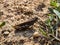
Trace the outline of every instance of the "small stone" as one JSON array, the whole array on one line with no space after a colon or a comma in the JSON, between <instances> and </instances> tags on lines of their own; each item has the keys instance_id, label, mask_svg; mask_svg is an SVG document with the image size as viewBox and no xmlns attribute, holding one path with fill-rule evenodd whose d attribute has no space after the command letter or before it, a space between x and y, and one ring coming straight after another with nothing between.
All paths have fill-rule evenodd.
<instances>
[{"instance_id":1,"label":"small stone","mask_svg":"<svg viewBox=\"0 0 60 45\"><path fill-rule=\"evenodd\" d=\"M10 34L9 33L8 31L4 31L6 32L2 33L4 37L6 37Z\"/></svg>"},{"instance_id":2,"label":"small stone","mask_svg":"<svg viewBox=\"0 0 60 45\"><path fill-rule=\"evenodd\" d=\"M35 43L35 45L41 45L39 43Z\"/></svg>"},{"instance_id":3,"label":"small stone","mask_svg":"<svg viewBox=\"0 0 60 45\"><path fill-rule=\"evenodd\" d=\"M4 34L6 35L10 33L7 31L6 30L3 34Z\"/></svg>"},{"instance_id":4,"label":"small stone","mask_svg":"<svg viewBox=\"0 0 60 45\"><path fill-rule=\"evenodd\" d=\"M9 30L3 30L2 33L4 37L8 36L10 32Z\"/></svg>"},{"instance_id":5,"label":"small stone","mask_svg":"<svg viewBox=\"0 0 60 45\"><path fill-rule=\"evenodd\" d=\"M32 35L35 37L39 37L41 35L37 32L36 32Z\"/></svg>"}]
</instances>

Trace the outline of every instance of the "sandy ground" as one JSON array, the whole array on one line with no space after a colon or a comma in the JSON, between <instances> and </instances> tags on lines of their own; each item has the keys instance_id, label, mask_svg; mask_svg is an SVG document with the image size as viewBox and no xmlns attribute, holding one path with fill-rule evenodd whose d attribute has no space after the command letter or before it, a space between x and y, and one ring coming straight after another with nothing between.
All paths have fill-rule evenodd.
<instances>
[{"instance_id":1,"label":"sandy ground","mask_svg":"<svg viewBox=\"0 0 60 45\"><path fill-rule=\"evenodd\" d=\"M22 32L22 30L17 30L16 32L16 29L12 27L14 26L25 22L29 20L30 19L35 18L33 17L37 17L40 19L37 21L43 20L41 21L45 21L46 20L48 16L46 15L49 13L48 9L50 1L51 0L0 0L0 22L6 21L5 22L7 23L1 28L0 29L0 45L44 45L46 41L44 41L44 39L40 36L38 38L34 38L34 35L37 31L37 36L39 34L40 35L39 30L39 26L38 22L34 23L34 24L31 29L29 29L25 30L25 28ZM41 42L41 40L42 40L42 41Z\"/></svg>"}]
</instances>

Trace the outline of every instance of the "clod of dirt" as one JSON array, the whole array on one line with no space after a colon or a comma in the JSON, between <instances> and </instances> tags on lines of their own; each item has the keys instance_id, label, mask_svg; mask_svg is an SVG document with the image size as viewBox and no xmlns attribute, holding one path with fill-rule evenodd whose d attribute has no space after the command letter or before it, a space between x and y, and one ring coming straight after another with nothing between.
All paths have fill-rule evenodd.
<instances>
[{"instance_id":1,"label":"clod of dirt","mask_svg":"<svg viewBox=\"0 0 60 45\"><path fill-rule=\"evenodd\" d=\"M39 5L38 6L36 9L36 11L43 11L43 9L45 6L45 4L41 3L43 4Z\"/></svg>"},{"instance_id":2,"label":"clod of dirt","mask_svg":"<svg viewBox=\"0 0 60 45\"><path fill-rule=\"evenodd\" d=\"M15 26L14 28L17 30L25 30L35 23L38 19L36 16L35 18L33 18L29 20L28 21Z\"/></svg>"},{"instance_id":3,"label":"clod of dirt","mask_svg":"<svg viewBox=\"0 0 60 45\"><path fill-rule=\"evenodd\" d=\"M7 42L3 42L7 45L13 45L13 42L11 41L9 42L5 41Z\"/></svg>"},{"instance_id":4,"label":"clod of dirt","mask_svg":"<svg viewBox=\"0 0 60 45\"><path fill-rule=\"evenodd\" d=\"M15 15L19 15L24 12L23 8L18 7L17 9L16 7L15 13L16 11Z\"/></svg>"},{"instance_id":5,"label":"clod of dirt","mask_svg":"<svg viewBox=\"0 0 60 45\"><path fill-rule=\"evenodd\" d=\"M40 37L33 37L33 40L36 44L38 42L38 38Z\"/></svg>"},{"instance_id":6,"label":"clod of dirt","mask_svg":"<svg viewBox=\"0 0 60 45\"><path fill-rule=\"evenodd\" d=\"M22 38L19 42L20 45L23 45L24 44L24 40Z\"/></svg>"},{"instance_id":7,"label":"clod of dirt","mask_svg":"<svg viewBox=\"0 0 60 45\"><path fill-rule=\"evenodd\" d=\"M2 13L4 12L0 11L0 16L4 14Z\"/></svg>"},{"instance_id":8,"label":"clod of dirt","mask_svg":"<svg viewBox=\"0 0 60 45\"><path fill-rule=\"evenodd\" d=\"M5 9L6 8L10 5L6 3L4 5Z\"/></svg>"},{"instance_id":9,"label":"clod of dirt","mask_svg":"<svg viewBox=\"0 0 60 45\"><path fill-rule=\"evenodd\" d=\"M33 12L29 11L24 13L26 15L33 15Z\"/></svg>"}]
</instances>

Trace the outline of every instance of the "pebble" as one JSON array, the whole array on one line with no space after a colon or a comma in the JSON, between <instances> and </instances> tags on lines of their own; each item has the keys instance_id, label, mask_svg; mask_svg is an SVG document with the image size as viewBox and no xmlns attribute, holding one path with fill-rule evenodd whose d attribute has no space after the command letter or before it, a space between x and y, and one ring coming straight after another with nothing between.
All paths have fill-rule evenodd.
<instances>
[{"instance_id":1,"label":"pebble","mask_svg":"<svg viewBox=\"0 0 60 45\"><path fill-rule=\"evenodd\" d=\"M34 45L34 42L25 42L24 45Z\"/></svg>"},{"instance_id":2,"label":"pebble","mask_svg":"<svg viewBox=\"0 0 60 45\"><path fill-rule=\"evenodd\" d=\"M7 31L6 31L2 34L7 35L10 33Z\"/></svg>"},{"instance_id":3,"label":"pebble","mask_svg":"<svg viewBox=\"0 0 60 45\"><path fill-rule=\"evenodd\" d=\"M32 35L35 37L39 37L41 35L37 32L36 32Z\"/></svg>"}]
</instances>

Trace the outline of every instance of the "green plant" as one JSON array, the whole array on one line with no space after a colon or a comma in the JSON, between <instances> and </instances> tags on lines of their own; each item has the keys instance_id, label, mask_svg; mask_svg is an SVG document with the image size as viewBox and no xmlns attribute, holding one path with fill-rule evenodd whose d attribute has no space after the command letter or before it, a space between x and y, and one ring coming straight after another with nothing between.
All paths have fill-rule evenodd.
<instances>
[{"instance_id":1,"label":"green plant","mask_svg":"<svg viewBox=\"0 0 60 45\"><path fill-rule=\"evenodd\" d=\"M51 0L50 3L51 6L56 7L57 7L57 1L55 0Z\"/></svg>"},{"instance_id":2,"label":"green plant","mask_svg":"<svg viewBox=\"0 0 60 45\"><path fill-rule=\"evenodd\" d=\"M53 8L48 8L50 12L50 14L48 14L48 16L49 18L44 22L48 30L48 33L47 33L42 29L40 27L40 32L45 36L51 34L52 37L53 35L53 38L60 41L60 39L58 37L58 30L57 30L59 26L58 26L60 23L60 4L59 6L57 0L51 0L50 4L52 7Z\"/></svg>"},{"instance_id":3,"label":"green plant","mask_svg":"<svg viewBox=\"0 0 60 45\"><path fill-rule=\"evenodd\" d=\"M43 36L47 37L48 36L46 32L41 28L39 29L40 31L43 35Z\"/></svg>"},{"instance_id":4,"label":"green plant","mask_svg":"<svg viewBox=\"0 0 60 45\"><path fill-rule=\"evenodd\" d=\"M5 25L5 22L0 22L0 28Z\"/></svg>"}]
</instances>

